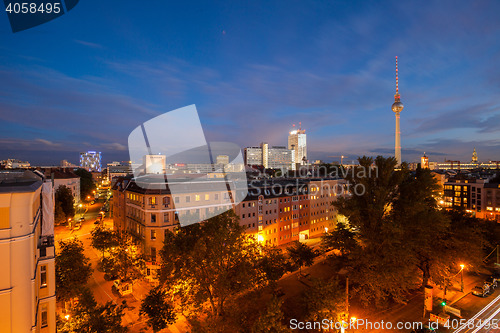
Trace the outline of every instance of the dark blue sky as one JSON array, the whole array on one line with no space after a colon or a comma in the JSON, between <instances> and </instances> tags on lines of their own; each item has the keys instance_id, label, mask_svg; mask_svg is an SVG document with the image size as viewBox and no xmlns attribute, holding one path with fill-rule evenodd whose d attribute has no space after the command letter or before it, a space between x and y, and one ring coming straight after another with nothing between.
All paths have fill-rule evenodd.
<instances>
[{"instance_id":1,"label":"dark blue sky","mask_svg":"<svg viewBox=\"0 0 500 333\"><path fill-rule=\"evenodd\" d=\"M27 159L33 163L57 163L63 158L77 163L79 150L101 150L105 161L128 159L127 137L135 127L159 114L196 103L208 141L232 141L243 147L265 142L286 146L287 132L300 121L307 132L310 159L343 154L352 159L359 155L394 154L394 115L390 108L394 98L394 56L399 55L400 91L405 108L401 116L403 160L414 161L425 151L431 160L457 159L470 160L472 149L476 146L480 160L500 160L500 1L399 1L377 2L333 1L312 2L298 1L216 1L194 2L152 1L84 1L60 18L29 30L12 34L5 11L0 14L0 159L12 157Z\"/></svg>"}]
</instances>

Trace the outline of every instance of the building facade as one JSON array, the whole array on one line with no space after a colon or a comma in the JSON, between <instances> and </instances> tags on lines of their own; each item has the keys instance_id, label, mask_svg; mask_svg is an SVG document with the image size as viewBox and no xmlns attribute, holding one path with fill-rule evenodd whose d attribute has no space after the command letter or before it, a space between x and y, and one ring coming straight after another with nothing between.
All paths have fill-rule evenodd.
<instances>
[{"instance_id":1,"label":"building facade","mask_svg":"<svg viewBox=\"0 0 500 333\"><path fill-rule=\"evenodd\" d=\"M0 173L0 254L0 266L2 270L0 277L0 332L15 332L23 333L34 332L47 333L56 331L55 263L54 254L53 211L53 190L51 182L43 182L43 178L32 172L22 172Z\"/></svg>"},{"instance_id":2,"label":"building facade","mask_svg":"<svg viewBox=\"0 0 500 333\"><path fill-rule=\"evenodd\" d=\"M102 165L101 164L101 154L100 152L92 151L87 151L89 152L84 152L80 153L80 166L88 171L93 172L101 172Z\"/></svg>"},{"instance_id":3,"label":"building facade","mask_svg":"<svg viewBox=\"0 0 500 333\"><path fill-rule=\"evenodd\" d=\"M142 250L147 259L146 264L146 275L151 281L155 281L155 273L160 267L158 263L159 253L162 247L166 231L179 227L179 215L187 212L200 216L200 220L208 216L214 216L213 212L221 207L233 209L239 218L239 223L246 228L247 233L253 235L260 243L279 246L297 240L303 240L313 237L318 237L335 228L337 216L332 204L343 191L344 181L337 179L284 179L269 181L252 181L248 194L239 204L234 206L230 193L221 191L221 187L209 182L203 187L197 187L197 192L191 192L187 189L182 193L173 195L168 188L146 189L140 187L129 177L117 179L113 187L112 211L116 230L130 234L142 240ZM224 181L216 179L212 182Z\"/></svg>"},{"instance_id":4,"label":"building facade","mask_svg":"<svg viewBox=\"0 0 500 333\"><path fill-rule=\"evenodd\" d=\"M288 148L294 152L293 156L295 164L302 165L307 165L307 144L305 131L300 126L298 130L293 130L289 132L288 141Z\"/></svg>"},{"instance_id":5,"label":"building facade","mask_svg":"<svg viewBox=\"0 0 500 333\"><path fill-rule=\"evenodd\" d=\"M282 146L275 146L269 147L268 143L262 143L260 147L247 147L244 151L245 165L250 166L262 166L269 169L274 169L295 170L295 155L294 151Z\"/></svg>"}]
</instances>

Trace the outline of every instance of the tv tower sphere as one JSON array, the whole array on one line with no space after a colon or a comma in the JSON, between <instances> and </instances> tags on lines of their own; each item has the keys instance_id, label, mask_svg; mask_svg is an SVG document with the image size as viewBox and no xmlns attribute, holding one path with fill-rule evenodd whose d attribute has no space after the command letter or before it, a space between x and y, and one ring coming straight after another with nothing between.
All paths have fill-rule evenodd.
<instances>
[{"instance_id":1,"label":"tv tower sphere","mask_svg":"<svg viewBox=\"0 0 500 333\"><path fill-rule=\"evenodd\" d=\"M398 113L402 111L404 107L403 103L401 101L397 101L392 104L392 111L396 113Z\"/></svg>"}]
</instances>

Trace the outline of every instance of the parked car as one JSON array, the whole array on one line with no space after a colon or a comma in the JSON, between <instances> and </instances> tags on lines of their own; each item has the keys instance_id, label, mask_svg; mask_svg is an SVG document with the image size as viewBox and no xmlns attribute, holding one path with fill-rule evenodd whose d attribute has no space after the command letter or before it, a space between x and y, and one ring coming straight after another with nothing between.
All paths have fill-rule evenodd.
<instances>
[{"instance_id":1,"label":"parked car","mask_svg":"<svg viewBox=\"0 0 500 333\"><path fill-rule=\"evenodd\" d=\"M114 279L113 285L117 290L121 296L124 296L132 293L132 284L128 282L123 282L119 279L115 280Z\"/></svg>"},{"instance_id":2,"label":"parked car","mask_svg":"<svg viewBox=\"0 0 500 333\"><path fill-rule=\"evenodd\" d=\"M81 223L85 222L85 218L83 217L81 217L79 221L81 222L79 223Z\"/></svg>"},{"instance_id":3,"label":"parked car","mask_svg":"<svg viewBox=\"0 0 500 333\"><path fill-rule=\"evenodd\" d=\"M472 294L476 296L483 297L484 297L488 296L490 289L488 285L484 285L483 283L483 286L477 285L479 286L475 286L472 290Z\"/></svg>"},{"instance_id":4,"label":"parked car","mask_svg":"<svg viewBox=\"0 0 500 333\"><path fill-rule=\"evenodd\" d=\"M490 288L490 289L495 290L498 285L498 280L491 276L490 277L486 279L485 284L488 284Z\"/></svg>"}]
</instances>

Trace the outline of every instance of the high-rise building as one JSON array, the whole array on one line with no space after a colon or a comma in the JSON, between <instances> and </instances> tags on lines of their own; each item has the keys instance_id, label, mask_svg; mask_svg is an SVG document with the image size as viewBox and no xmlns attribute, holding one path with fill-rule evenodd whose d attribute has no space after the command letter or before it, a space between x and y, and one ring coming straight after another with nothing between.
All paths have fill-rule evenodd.
<instances>
[{"instance_id":1,"label":"high-rise building","mask_svg":"<svg viewBox=\"0 0 500 333\"><path fill-rule=\"evenodd\" d=\"M166 156L164 155L145 155L144 158L144 163L145 173L148 174L164 174L166 169Z\"/></svg>"},{"instance_id":2,"label":"high-rise building","mask_svg":"<svg viewBox=\"0 0 500 333\"><path fill-rule=\"evenodd\" d=\"M251 166L262 166L266 168L273 169L278 169L295 170L295 166L294 151L285 147L281 146L275 146L269 147L268 143L262 143L260 147L249 147L245 148L244 152L245 158L245 164Z\"/></svg>"},{"instance_id":3,"label":"high-rise building","mask_svg":"<svg viewBox=\"0 0 500 333\"><path fill-rule=\"evenodd\" d=\"M41 174L29 171L0 172L0 266L2 270L0 277L0 332L35 333L56 332L55 262L54 253L54 205L52 184L44 181Z\"/></svg>"},{"instance_id":4,"label":"high-rise building","mask_svg":"<svg viewBox=\"0 0 500 333\"><path fill-rule=\"evenodd\" d=\"M400 100L400 97L398 85L398 68L397 55L396 58L396 94L394 95L395 101L392 105L392 110L395 114L396 119L395 136L395 157L397 161L398 166L400 166L402 161L401 158L401 140L400 135L401 137L400 122L400 113L404 108L403 104Z\"/></svg>"},{"instance_id":5,"label":"high-rise building","mask_svg":"<svg viewBox=\"0 0 500 333\"><path fill-rule=\"evenodd\" d=\"M93 172L101 172L101 152L91 151L87 151L89 152L84 152L80 153L80 166L88 171Z\"/></svg>"},{"instance_id":6,"label":"high-rise building","mask_svg":"<svg viewBox=\"0 0 500 333\"><path fill-rule=\"evenodd\" d=\"M301 165L307 165L307 147L305 130L301 129L301 123L299 123L299 129L295 129L295 125L293 125L294 129L289 132L288 141L288 149L293 150L294 152L294 160L296 164Z\"/></svg>"}]
</instances>

